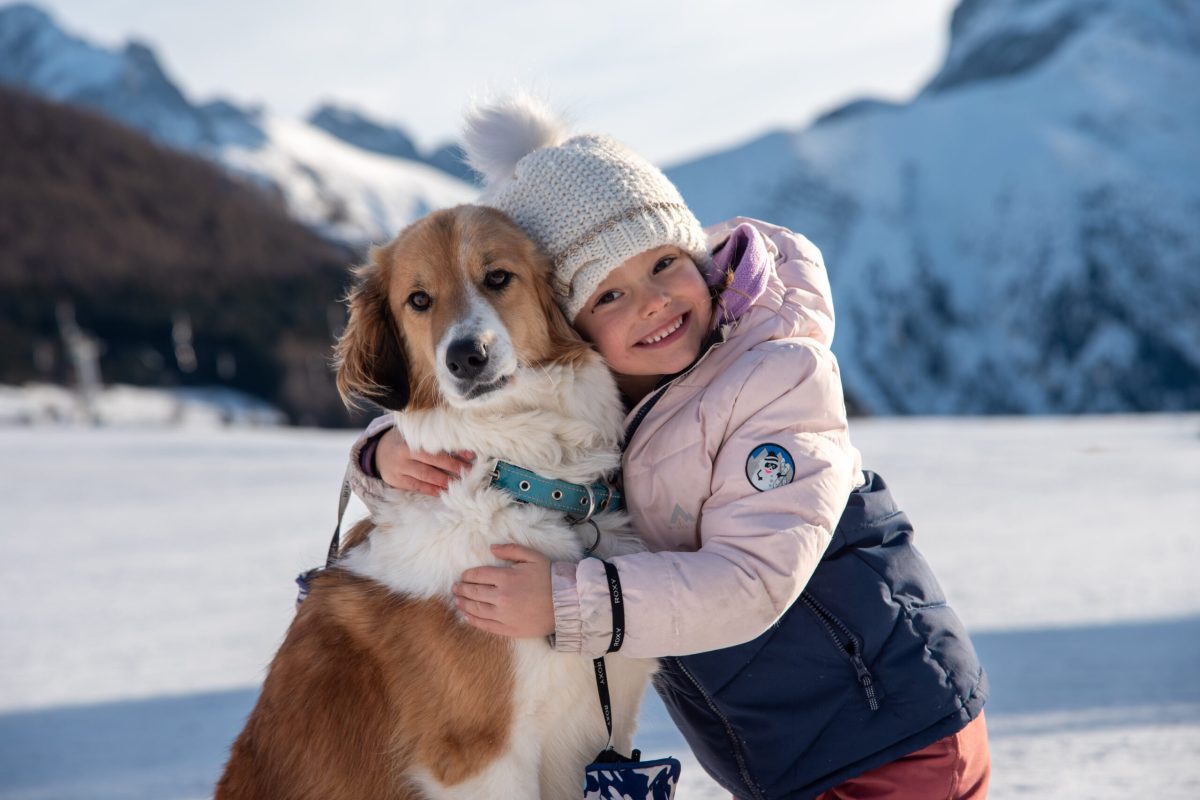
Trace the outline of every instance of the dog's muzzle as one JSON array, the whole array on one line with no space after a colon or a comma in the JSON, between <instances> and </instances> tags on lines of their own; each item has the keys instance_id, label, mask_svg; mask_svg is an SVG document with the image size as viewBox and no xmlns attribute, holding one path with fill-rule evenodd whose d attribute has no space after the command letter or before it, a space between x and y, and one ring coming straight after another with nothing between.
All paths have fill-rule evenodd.
<instances>
[{"instance_id":1,"label":"dog's muzzle","mask_svg":"<svg viewBox=\"0 0 1200 800\"><path fill-rule=\"evenodd\" d=\"M501 388L508 382L508 376L501 374L497 376L498 366L490 358L488 345L481 337L455 339L447 348L444 360L445 367L454 380L462 397L467 400L474 400Z\"/></svg>"},{"instance_id":2,"label":"dog's muzzle","mask_svg":"<svg viewBox=\"0 0 1200 800\"><path fill-rule=\"evenodd\" d=\"M445 363L448 370L456 379L466 382L475 381L487 368L489 361L488 351L484 342L476 338L470 339L459 339L450 343L445 356Z\"/></svg>"}]
</instances>

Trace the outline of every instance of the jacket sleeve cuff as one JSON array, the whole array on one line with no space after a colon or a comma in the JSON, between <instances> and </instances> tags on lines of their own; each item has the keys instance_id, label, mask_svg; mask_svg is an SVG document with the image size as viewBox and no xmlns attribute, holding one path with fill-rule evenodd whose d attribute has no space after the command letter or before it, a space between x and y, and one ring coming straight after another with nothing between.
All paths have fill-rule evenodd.
<instances>
[{"instance_id":1,"label":"jacket sleeve cuff","mask_svg":"<svg viewBox=\"0 0 1200 800\"><path fill-rule=\"evenodd\" d=\"M383 482L379 476L370 472L364 462L369 457L373 463L373 453L380 436L393 426L391 415L384 415L374 420L352 445L350 456L350 470L349 477L352 490L372 511L397 491Z\"/></svg>"},{"instance_id":2,"label":"jacket sleeve cuff","mask_svg":"<svg viewBox=\"0 0 1200 800\"><path fill-rule=\"evenodd\" d=\"M555 620L555 631L550 638L552 647L558 652L580 653L582 649L582 627L576 575L577 564L568 562L553 562L551 571L552 583L552 592Z\"/></svg>"}]
</instances>

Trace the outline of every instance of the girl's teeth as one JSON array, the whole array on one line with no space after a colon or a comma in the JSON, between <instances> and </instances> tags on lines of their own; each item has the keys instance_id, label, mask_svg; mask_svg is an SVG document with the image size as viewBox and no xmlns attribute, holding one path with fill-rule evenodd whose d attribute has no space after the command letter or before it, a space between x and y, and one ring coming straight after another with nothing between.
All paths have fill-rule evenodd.
<instances>
[{"instance_id":1,"label":"girl's teeth","mask_svg":"<svg viewBox=\"0 0 1200 800\"><path fill-rule=\"evenodd\" d=\"M642 340L642 344L652 344L657 342L668 336L677 330L681 325L683 320L681 315L669 329L655 336Z\"/></svg>"}]
</instances>

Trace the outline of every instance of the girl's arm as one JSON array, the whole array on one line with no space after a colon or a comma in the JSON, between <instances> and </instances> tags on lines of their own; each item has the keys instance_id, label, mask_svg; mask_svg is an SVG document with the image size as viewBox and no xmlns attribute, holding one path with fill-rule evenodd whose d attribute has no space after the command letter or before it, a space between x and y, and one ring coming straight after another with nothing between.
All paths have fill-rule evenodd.
<instances>
[{"instance_id":1,"label":"girl's arm","mask_svg":"<svg viewBox=\"0 0 1200 800\"><path fill-rule=\"evenodd\" d=\"M434 453L411 449L396 429L392 427L378 437L374 456L375 472L388 486L405 491L415 492L433 497L438 495L447 489L451 480L458 478L474 459L474 453L467 451Z\"/></svg>"},{"instance_id":2,"label":"girl's arm","mask_svg":"<svg viewBox=\"0 0 1200 800\"><path fill-rule=\"evenodd\" d=\"M430 453L410 449L395 428L391 416L386 414L371 422L351 447L349 476L352 488L372 513L380 503L398 499L397 492L414 492L434 496L446 489L450 480L458 477L474 458L474 454L466 451L455 453Z\"/></svg>"},{"instance_id":3,"label":"girl's arm","mask_svg":"<svg viewBox=\"0 0 1200 800\"><path fill-rule=\"evenodd\" d=\"M347 476L353 491L372 513L381 504L397 497L396 490L385 483L374 467L377 462L378 444L381 437L394 427L391 414L385 414L373 420L359 436L351 447Z\"/></svg>"},{"instance_id":4,"label":"girl's arm","mask_svg":"<svg viewBox=\"0 0 1200 800\"><path fill-rule=\"evenodd\" d=\"M753 639L769 628L800 594L825 550L851 492L861 481L860 457L849 442L836 360L828 350L816 343L792 340L749 352L746 357L759 358L734 403L730 428L711 464L711 495L702 507L699 526L700 548L693 552L639 553L615 558L624 597L626 636L621 652L632 657L681 655L729 647ZM576 565L554 564L552 575L556 626L555 649L595 656L605 651L611 636L610 600L603 565L593 558ZM748 454L766 441L784 447L795 462L791 483L759 492L745 476ZM779 374L796 375L781 391ZM651 476L626 474L625 481L650 480ZM669 508L669 496L653 500Z\"/></svg>"}]
</instances>

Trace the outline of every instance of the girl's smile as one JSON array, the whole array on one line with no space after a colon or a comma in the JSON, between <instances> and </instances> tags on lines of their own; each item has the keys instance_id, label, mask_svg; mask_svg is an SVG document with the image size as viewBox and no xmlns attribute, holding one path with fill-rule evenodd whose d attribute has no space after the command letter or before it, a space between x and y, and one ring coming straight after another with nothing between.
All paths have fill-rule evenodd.
<instances>
[{"instance_id":1,"label":"girl's smile","mask_svg":"<svg viewBox=\"0 0 1200 800\"><path fill-rule=\"evenodd\" d=\"M712 302L708 287L693 260L677 246L668 245L633 256L611 272L583 306L575 321L575 326L597 349L614 372L623 391L632 399L638 399L663 376L683 370L696 359L712 321Z\"/></svg>"},{"instance_id":2,"label":"girl's smile","mask_svg":"<svg viewBox=\"0 0 1200 800\"><path fill-rule=\"evenodd\" d=\"M685 325L690 318L690 314L685 313L674 320L658 332L639 342L637 346L646 347L652 347L667 342L675 341L672 337L682 330L686 330Z\"/></svg>"}]
</instances>

